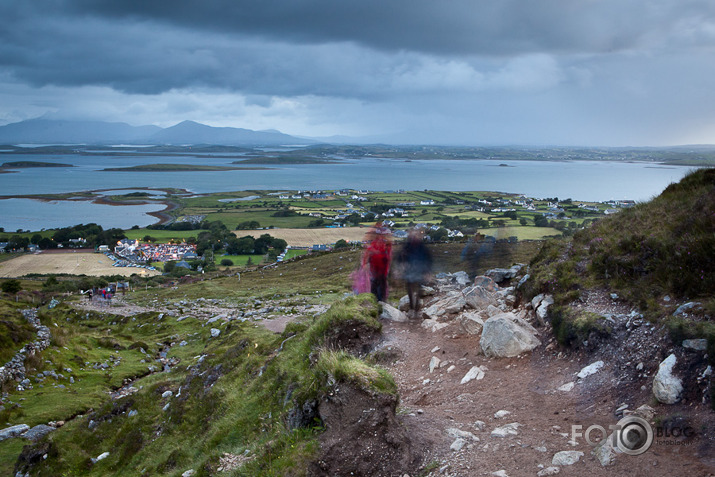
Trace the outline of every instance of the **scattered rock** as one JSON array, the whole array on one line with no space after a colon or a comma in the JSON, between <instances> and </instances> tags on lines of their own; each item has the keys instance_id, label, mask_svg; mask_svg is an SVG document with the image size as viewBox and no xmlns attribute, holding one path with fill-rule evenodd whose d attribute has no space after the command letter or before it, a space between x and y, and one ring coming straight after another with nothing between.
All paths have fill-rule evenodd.
<instances>
[{"instance_id":1,"label":"scattered rock","mask_svg":"<svg viewBox=\"0 0 715 477\"><path fill-rule=\"evenodd\" d=\"M51 432L55 430L55 428L44 424L40 424L28 430L21 435L21 437L32 441L37 441L39 440Z\"/></svg>"},{"instance_id":2,"label":"scattered rock","mask_svg":"<svg viewBox=\"0 0 715 477\"><path fill-rule=\"evenodd\" d=\"M476 276L474 280L474 284L476 287L480 287L485 289L490 292L494 292L499 288L497 284L490 277L484 276Z\"/></svg>"},{"instance_id":3,"label":"scattered rock","mask_svg":"<svg viewBox=\"0 0 715 477\"><path fill-rule=\"evenodd\" d=\"M491 437L504 438L509 436L513 436L518 435L518 427L522 426L518 422L514 422L501 427L496 428L492 431L490 435Z\"/></svg>"},{"instance_id":4,"label":"scattered rock","mask_svg":"<svg viewBox=\"0 0 715 477\"><path fill-rule=\"evenodd\" d=\"M511 412L506 410L499 410L494 414L494 418L499 419L501 419L511 414Z\"/></svg>"},{"instance_id":5,"label":"scattered rock","mask_svg":"<svg viewBox=\"0 0 715 477\"><path fill-rule=\"evenodd\" d=\"M484 324L480 341L480 345L482 350L487 357L513 357L525 352L532 350L541 343L530 331L515 323L516 316L512 313L502 313L488 319Z\"/></svg>"},{"instance_id":6,"label":"scattered rock","mask_svg":"<svg viewBox=\"0 0 715 477\"><path fill-rule=\"evenodd\" d=\"M467 311L459 315L457 319L461 330L465 333L471 335L477 335L481 333L483 328L484 322L478 314L474 312Z\"/></svg>"},{"instance_id":7,"label":"scattered rock","mask_svg":"<svg viewBox=\"0 0 715 477\"><path fill-rule=\"evenodd\" d=\"M622 453L617 448L613 446L614 434L612 433L605 439L604 439L594 447L592 453L603 467L615 464L617 454Z\"/></svg>"},{"instance_id":8,"label":"scattered rock","mask_svg":"<svg viewBox=\"0 0 715 477\"><path fill-rule=\"evenodd\" d=\"M660 365L653 383L653 394L659 402L666 404L673 404L679 401L683 390L682 381L677 377L672 374L673 368L677 361L675 355L671 353Z\"/></svg>"},{"instance_id":9,"label":"scattered rock","mask_svg":"<svg viewBox=\"0 0 715 477\"><path fill-rule=\"evenodd\" d=\"M490 475L494 477L509 477L505 470L497 470L499 471L492 472Z\"/></svg>"},{"instance_id":10,"label":"scattered rock","mask_svg":"<svg viewBox=\"0 0 715 477\"><path fill-rule=\"evenodd\" d=\"M433 332L435 332L448 326L449 326L449 323L441 323L435 320L430 319L426 319L422 321L421 326L426 329L430 330Z\"/></svg>"},{"instance_id":11,"label":"scattered rock","mask_svg":"<svg viewBox=\"0 0 715 477\"><path fill-rule=\"evenodd\" d=\"M194 475L195 474L195 470L194 469L190 469L188 470L187 470L181 474L181 477L190 477Z\"/></svg>"},{"instance_id":12,"label":"scattered rock","mask_svg":"<svg viewBox=\"0 0 715 477\"><path fill-rule=\"evenodd\" d=\"M702 304L699 302L688 302L678 307L676 310L673 314L673 316L677 316L681 315L690 310L700 306Z\"/></svg>"},{"instance_id":13,"label":"scattered rock","mask_svg":"<svg viewBox=\"0 0 715 477\"><path fill-rule=\"evenodd\" d=\"M578 379L583 379L596 373L601 369L602 369L605 363L599 360L583 368L577 375Z\"/></svg>"},{"instance_id":14,"label":"scattered rock","mask_svg":"<svg viewBox=\"0 0 715 477\"><path fill-rule=\"evenodd\" d=\"M210 332L212 338L215 338L219 336L221 332L220 330L215 328L211 328Z\"/></svg>"},{"instance_id":15,"label":"scattered rock","mask_svg":"<svg viewBox=\"0 0 715 477\"><path fill-rule=\"evenodd\" d=\"M432 373L433 373L434 369L438 367L440 363L440 359L434 356L433 356L430 361L429 366L429 372Z\"/></svg>"},{"instance_id":16,"label":"scattered rock","mask_svg":"<svg viewBox=\"0 0 715 477\"><path fill-rule=\"evenodd\" d=\"M574 389L575 383L573 382L569 382L565 384L556 389L559 391L564 392L569 392Z\"/></svg>"},{"instance_id":17,"label":"scattered rock","mask_svg":"<svg viewBox=\"0 0 715 477\"><path fill-rule=\"evenodd\" d=\"M479 286L472 286L463 290L464 297L467 305L471 308L478 310L486 308L490 305L497 305L497 300L494 292L487 287Z\"/></svg>"},{"instance_id":18,"label":"scattered rock","mask_svg":"<svg viewBox=\"0 0 715 477\"><path fill-rule=\"evenodd\" d=\"M380 319L382 319L397 322L405 322L409 321L407 314L392 306L386 303L382 303L382 311L380 315Z\"/></svg>"},{"instance_id":19,"label":"scattered rock","mask_svg":"<svg viewBox=\"0 0 715 477\"><path fill-rule=\"evenodd\" d=\"M444 297L424 310L424 314L428 316L431 319L437 319L447 314L453 314L458 313L463 310L467 303L462 293L457 291L450 292Z\"/></svg>"},{"instance_id":20,"label":"scattered rock","mask_svg":"<svg viewBox=\"0 0 715 477\"><path fill-rule=\"evenodd\" d=\"M514 278L518 274L522 267L521 265L515 265L508 269L499 268L492 269L487 271L484 275L494 280L497 284L502 282Z\"/></svg>"},{"instance_id":21,"label":"scattered rock","mask_svg":"<svg viewBox=\"0 0 715 477\"><path fill-rule=\"evenodd\" d=\"M480 380L484 378L485 374L483 370L477 366L473 366L462 379L460 383L465 384L473 380Z\"/></svg>"},{"instance_id":22,"label":"scattered rock","mask_svg":"<svg viewBox=\"0 0 715 477\"><path fill-rule=\"evenodd\" d=\"M707 339L689 339L682 342L682 346L687 349L698 351L707 351Z\"/></svg>"},{"instance_id":23,"label":"scattered rock","mask_svg":"<svg viewBox=\"0 0 715 477\"><path fill-rule=\"evenodd\" d=\"M479 438L472 433L467 431L463 431L457 428L448 428L447 431L448 436L452 438L460 438L466 440L471 440L477 442L479 441Z\"/></svg>"},{"instance_id":24,"label":"scattered rock","mask_svg":"<svg viewBox=\"0 0 715 477\"><path fill-rule=\"evenodd\" d=\"M451 444L450 449L453 451L459 451L463 448L466 443L465 439L459 438L458 438Z\"/></svg>"},{"instance_id":25,"label":"scattered rock","mask_svg":"<svg viewBox=\"0 0 715 477\"><path fill-rule=\"evenodd\" d=\"M165 399L173 396L173 392L170 390L168 390L164 392L161 397Z\"/></svg>"},{"instance_id":26,"label":"scattered rock","mask_svg":"<svg viewBox=\"0 0 715 477\"><path fill-rule=\"evenodd\" d=\"M584 453L579 451L560 451L555 454L552 459L552 465L557 466L563 466L572 465L578 462L583 455L584 457Z\"/></svg>"},{"instance_id":27,"label":"scattered rock","mask_svg":"<svg viewBox=\"0 0 715 477\"><path fill-rule=\"evenodd\" d=\"M109 452L105 452L94 458L91 459L92 463L96 463L107 458L110 454Z\"/></svg>"},{"instance_id":28,"label":"scattered rock","mask_svg":"<svg viewBox=\"0 0 715 477\"><path fill-rule=\"evenodd\" d=\"M552 466L540 470L537 474L537 477L543 477L555 475L559 473L560 471L560 467Z\"/></svg>"},{"instance_id":29,"label":"scattered rock","mask_svg":"<svg viewBox=\"0 0 715 477\"><path fill-rule=\"evenodd\" d=\"M0 430L0 441L3 441L7 439L16 437L28 431L30 428L27 424L19 424Z\"/></svg>"}]
</instances>

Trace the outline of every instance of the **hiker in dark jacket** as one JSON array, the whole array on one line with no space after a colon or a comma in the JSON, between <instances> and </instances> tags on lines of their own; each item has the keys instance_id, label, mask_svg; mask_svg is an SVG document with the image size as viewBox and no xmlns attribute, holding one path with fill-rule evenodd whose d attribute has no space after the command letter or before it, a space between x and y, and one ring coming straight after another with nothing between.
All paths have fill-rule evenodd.
<instances>
[{"instance_id":1,"label":"hiker in dark jacket","mask_svg":"<svg viewBox=\"0 0 715 477\"><path fill-rule=\"evenodd\" d=\"M412 229L400 253L399 258L403 271L402 276L406 283L408 298L409 296L409 314L417 318L420 307L421 297L421 286L428 281L432 268L432 257L430 252L424 242L423 238L424 232L420 229Z\"/></svg>"}]
</instances>

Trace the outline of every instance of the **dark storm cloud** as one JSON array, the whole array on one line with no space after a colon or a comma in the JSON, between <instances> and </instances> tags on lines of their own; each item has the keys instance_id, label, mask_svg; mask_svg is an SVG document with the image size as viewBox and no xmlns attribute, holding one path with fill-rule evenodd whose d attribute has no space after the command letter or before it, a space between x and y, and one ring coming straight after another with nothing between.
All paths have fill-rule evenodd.
<instances>
[{"instance_id":1,"label":"dark storm cloud","mask_svg":"<svg viewBox=\"0 0 715 477\"><path fill-rule=\"evenodd\" d=\"M397 50L401 49L446 54L473 54L490 55L526 53L538 51L579 52L606 52L639 47L655 33L668 36L669 30L682 22L714 17L715 4L699 0L675 0L639 2L616 0L587 1L559 0L526 1L520 0L447 0L365 0L350 2L330 0L308 0L246 1L224 0L201 2L182 0L148 1L82 0L67 3L77 13L90 13L111 18L149 19L178 24L192 28L248 33L268 38L317 43L352 41L379 49Z\"/></svg>"},{"instance_id":2,"label":"dark storm cloud","mask_svg":"<svg viewBox=\"0 0 715 477\"><path fill-rule=\"evenodd\" d=\"M501 59L537 53L583 55L632 50L675 41L691 41L680 36L683 24L695 35L713 21L715 6L712 2L676 1L645 2L556 0L533 2L510 0L477 2L470 0L413 0L344 2L331 0L285 0L265 2L226 0L203 2L180 0L153 1L39 0L30 2L7 1L0 9L6 22L1 34L0 64L16 76L37 85L105 85L124 91L150 94L189 86L208 86L264 94L314 94L360 96L390 92L393 75L421 75L425 55L448 60Z\"/></svg>"},{"instance_id":3,"label":"dark storm cloud","mask_svg":"<svg viewBox=\"0 0 715 477\"><path fill-rule=\"evenodd\" d=\"M608 135L614 141L628 141L628 134L637 130L642 142L681 130L705 131L714 124L715 99L709 81L715 74L715 2L707 0L391 0L277 0L273 1L99 0L5 0L0 3L0 100L0 123L43 113L106 111L106 120L121 116L166 124L188 118L230 118L241 113L246 121L281 121L283 125L312 125L349 124L349 130L418 130L417 139L450 137L452 142L487 141L542 141L597 144Z\"/></svg>"}]
</instances>

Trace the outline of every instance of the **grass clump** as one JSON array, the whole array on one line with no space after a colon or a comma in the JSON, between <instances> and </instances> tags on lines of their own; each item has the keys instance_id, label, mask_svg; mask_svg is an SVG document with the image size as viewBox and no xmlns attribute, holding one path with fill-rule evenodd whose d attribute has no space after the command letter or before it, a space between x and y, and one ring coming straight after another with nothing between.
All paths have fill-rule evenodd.
<instances>
[{"instance_id":1,"label":"grass clump","mask_svg":"<svg viewBox=\"0 0 715 477\"><path fill-rule=\"evenodd\" d=\"M554 335L559 343L564 346L573 346L588 340L593 334L600 335L609 335L611 331L604 317L598 314L586 311L576 309L565 306L560 306L553 309L551 313L551 321L553 328Z\"/></svg>"},{"instance_id":2,"label":"grass clump","mask_svg":"<svg viewBox=\"0 0 715 477\"><path fill-rule=\"evenodd\" d=\"M343 351L326 351L321 353L316 366L316 371L326 376L326 382L345 382L353 384L367 391L376 392L386 394L397 395L397 387L391 375L384 370L371 366L349 354Z\"/></svg>"}]
</instances>

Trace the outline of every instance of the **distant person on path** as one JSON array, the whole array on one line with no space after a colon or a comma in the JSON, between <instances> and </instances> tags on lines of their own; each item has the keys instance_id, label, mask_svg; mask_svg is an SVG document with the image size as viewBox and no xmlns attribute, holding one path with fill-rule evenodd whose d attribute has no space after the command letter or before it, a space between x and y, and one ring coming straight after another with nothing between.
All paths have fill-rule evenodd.
<instances>
[{"instance_id":1,"label":"distant person on path","mask_svg":"<svg viewBox=\"0 0 715 477\"><path fill-rule=\"evenodd\" d=\"M362 263L362 267L369 266L371 291L376 297L378 301L386 301L388 293L387 278L389 273L392 256L392 250L391 233L389 229L382 224L382 222L377 222L374 227L366 236L368 243L363 254Z\"/></svg>"},{"instance_id":2,"label":"distant person on path","mask_svg":"<svg viewBox=\"0 0 715 477\"><path fill-rule=\"evenodd\" d=\"M405 281L409 300L409 309L408 316L417 318L420 307L421 297L421 286L429 280L429 276L432 270L432 256L424 241L424 232L420 229L415 228L409 232L407 240L402 248L398 257L398 261L403 269L402 277Z\"/></svg>"}]
</instances>

